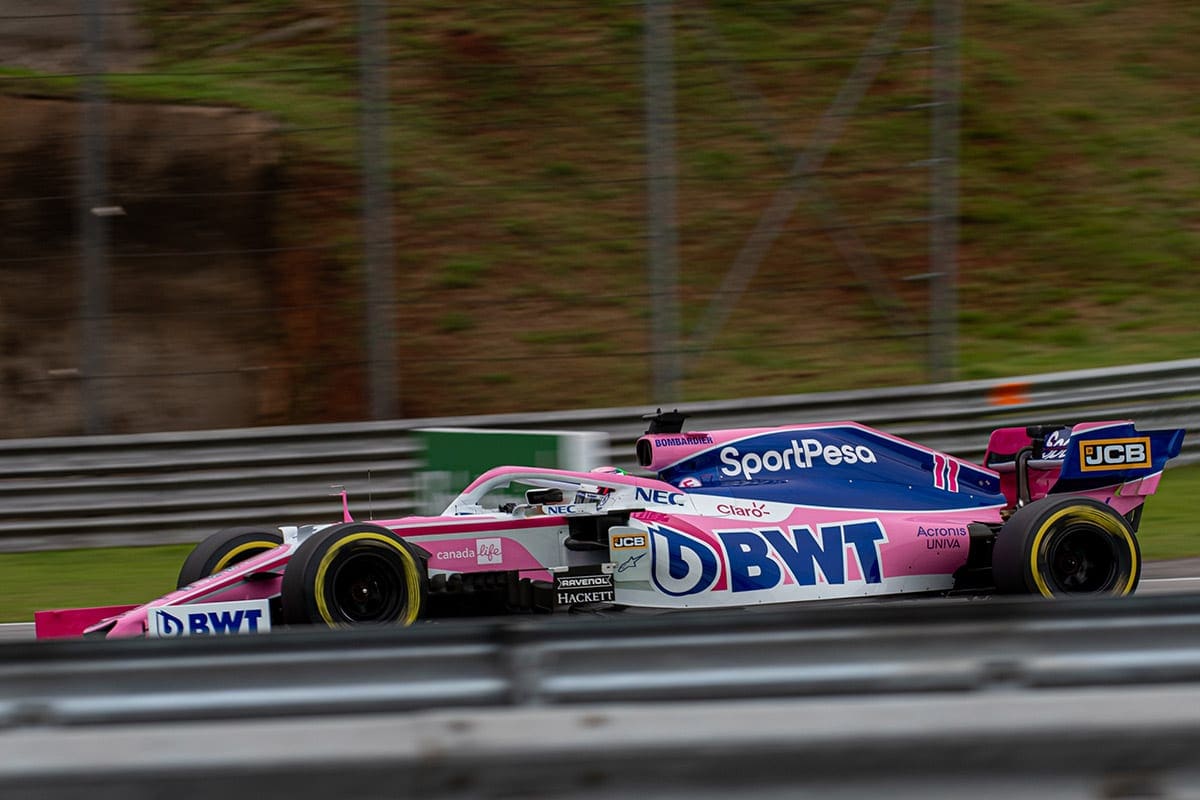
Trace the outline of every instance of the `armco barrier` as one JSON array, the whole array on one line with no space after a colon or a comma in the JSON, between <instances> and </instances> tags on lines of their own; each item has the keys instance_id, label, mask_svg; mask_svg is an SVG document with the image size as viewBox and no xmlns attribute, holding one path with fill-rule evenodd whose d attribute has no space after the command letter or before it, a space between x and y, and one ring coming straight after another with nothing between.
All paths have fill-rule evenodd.
<instances>
[{"instance_id":1,"label":"armco barrier","mask_svg":"<svg viewBox=\"0 0 1200 800\"><path fill-rule=\"evenodd\" d=\"M724 797L865 796L882 791L897 797L1003 796L1154 797L1193 796L1200 785L1194 759L1200 731L1200 597L1177 595L1102 601L937 601L629 618L523 620L354 631L295 632L227 640L57 641L0 645L0 796L7 798L264 798L437 796L442 797Z\"/></svg>"},{"instance_id":2,"label":"armco barrier","mask_svg":"<svg viewBox=\"0 0 1200 800\"><path fill-rule=\"evenodd\" d=\"M415 509L417 453L411 430L422 427L465 427L584 430L603 431L610 437L609 464L634 467L633 443L646 427L641 417L654 409L639 407L176 433L0 441L0 551L196 541L222 526L336 520L341 508L330 487L343 484L349 491L356 518L400 516ZM1143 427L1176 426L1200 430L1200 358L1127 367L1076 371L1015 378L682 404L696 430L849 419L860 421L967 458L980 458L990 429L1001 425L1070 422L1086 419L1132 418ZM1200 435L1186 438L1181 464L1200 460Z\"/></svg>"},{"instance_id":3,"label":"armco barrier","mask_svg":"<svg viewBox=\"0 0 1200 800\"><path fill-rule=\"evenodd\" d=\"M0 794L8 800L298 800L425 798L564 798L572 800L622 800L629 797L686 800L888 797L897 800L1000 798L1193 798L1200 792L1195 754L1200 748L1200 690L1191 686L893 697L870 703L845 697L665 704L443 711L339 717L60 729L36 728L0 736Z\"/></svg>"},{"instance_id":4,"label":"armco barrier","mask_svg":"<svg viewBox=\"0 0 1200 800\"><path fill-rule=\"evenodd\" d=\"M1200 596L1184 594L1081 601L930 599L870 604L779 606L720 611L556 617L512 617L489 621L428 623L411 628L287 630L225 639L52 640L0 644L0 728L190 722L208 720L412 711L435 708L664 702L803 696L978 692L1017 687L1027 690L1200 682Z\"/></svg>"}]
</instances>

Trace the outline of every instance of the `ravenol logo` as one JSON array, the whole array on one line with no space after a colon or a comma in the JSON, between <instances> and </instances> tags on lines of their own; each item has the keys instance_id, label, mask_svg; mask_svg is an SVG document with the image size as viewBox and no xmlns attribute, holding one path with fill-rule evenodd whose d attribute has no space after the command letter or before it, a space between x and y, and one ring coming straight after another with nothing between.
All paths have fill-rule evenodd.
<instances>
[{"instance_id":1,"label":"ravenol logo","mask_svg":"<svg viewBox=\"0 0 1200 800\"><path fill-rule=\"evenodd\" d=\"M1152 464L1150 453L1150 437L1134 437L1102 440L1086 440L1080 442L1080 470L1084 472L1116 469L1149 468Z\"/></svg>"},{"instance_id":2,"label":"ravenol logo","mask_svg":"<svg viewBox=\"0 0 1200 800\"><path fill-rule=\"evenodd\" d=\"M270 631L269 600L257 600L175 606L152 607L148 609L147 632L150 637L173 637L227 635L249 633L262 633Z\"/></svg>"}]
</instances>

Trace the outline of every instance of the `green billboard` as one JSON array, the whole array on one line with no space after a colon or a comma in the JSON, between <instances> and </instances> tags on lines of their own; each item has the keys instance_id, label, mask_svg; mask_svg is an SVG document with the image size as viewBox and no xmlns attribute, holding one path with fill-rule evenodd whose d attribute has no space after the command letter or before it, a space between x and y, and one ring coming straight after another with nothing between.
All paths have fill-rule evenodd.
<instances>
[{"instance_id":1,"label":"green billboard","mask_svg":"<svg viewBox=\"0 0 1200 800\"><path fill-rule=\"evenodd\" d=\"M600 432L534 431L457 428L432 428L413 431L422 445L424 466L416 473L419 513L434 515L440 514L459 492L480 474L496 466L531 466L586 471L600 465L607 448L607 434Z\"/></svg>"}]
</instances>

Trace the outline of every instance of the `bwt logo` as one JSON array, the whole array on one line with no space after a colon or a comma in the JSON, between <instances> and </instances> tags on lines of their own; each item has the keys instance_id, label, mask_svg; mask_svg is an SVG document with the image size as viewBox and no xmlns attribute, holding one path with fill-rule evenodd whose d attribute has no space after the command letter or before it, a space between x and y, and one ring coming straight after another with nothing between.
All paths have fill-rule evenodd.
<instances>
[{"instance_id":1,"label":"bwt logo","mask_svg":"<svg viewBox=\"0 0 1200 800\"><path fill-rule=\"evenodd\" d=\"M663 526L655 526L650 530L652 543L652 580L659 590L670 596L683 596L701 593L714 587L723 565L728 569L729 591L735 593L772 589L782 585L789 576L799 587L818 584L818 573L830 584L846 584L847 562L853 552L865 584L882 583L880 543L888 541L882 525L876 520L858 522L820 526L818 535L808 526L738 530L715 533L721 552L706 542Z\"/></svg>"},{"instance_id":2,"label":"bwt logo","mask_svg":"<svg viewBox=\"0 0 1200 800\"><path fill-rule=\"evenodd\" d=\"M147 634L152 637L177 637L264 633L270 630L270 618L269 601L265 599L210 603L200 603L171 606L154 606L148 609L147 620Z\"/></svg>"},{"instance_id":3,"label":"bwt logo","mask_svg":"<svg viewBox=\"0 0 1200 800\"><path fill-rule=\"evenodd\" d=\"M863 445L824 445L816 439L805 438L798 442L792 438L790 448L782 450L771 450L741 454L736 447L728 446L721 449L719 457L723 465L720 472L727 477L742 477L748 480L761 471L776 472L810 468L819 462L832 466L862 463L877 463L876 455L871 449Z\"/></svg>"},{"instance_id":4,"label":"bwt logo","mask_svg":"<svg viewBox=\"0 0 1200 800\"><path fill-rule=\"evenodd\" d=\"M1080 471L1097 471L1115 468L1147 468L1151 466L1149 437L1084 441L1080 442Z\"/></svg>"},{"instance_id":5,"label":"bwt logo","mask_svg":"<svg viewBox=\"0 0 1200 800\"><path fill-rule=\"evenodd\" d=\"M208 612L191 612L180 617L159 608L155 613L157 618L158 635L165 637L174 637L198 635L224 635L259 632L259 624L263 617L263 612L259 609L241 609L234 611Z\"/></svg>"}]
</instances>

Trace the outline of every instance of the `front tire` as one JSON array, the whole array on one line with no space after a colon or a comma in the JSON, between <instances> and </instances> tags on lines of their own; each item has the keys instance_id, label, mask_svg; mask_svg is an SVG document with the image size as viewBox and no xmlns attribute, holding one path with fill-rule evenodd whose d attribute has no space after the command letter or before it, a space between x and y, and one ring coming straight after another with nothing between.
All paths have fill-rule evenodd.
<instances>
[{"instance_id":1,"label":"front tire","mask_svg":"<svg viewBox=\"0 0 1200 800\"><path fill-rule=\"evenodd\" d=\"M284 539L279 529L261 527L234 527L218 531L201 541L189 554L181 568L177 581L177 588L182 588L239 562L265 551L280 546Z\"/></svg>"},{"instance_id":2,"label":"front tire","mask_svg":"<svg viewBox=\"0 0 1200 800\"><path fill-rule=\"evenodd\" d=\"M301 543L286 565L281 587L282 617L286 624L322 624L334 627L387 624L410 625L418 619L424 609L427 592L426 569L412 549L393 532L380 526L353 522L333 526L314 534Z\"/></svg>"},{"instance_id":3,"label":"front tire","mask_svg":"<svg viewBox=\"0 0 1200 800\"><path fill-rule=\"evenodd\" d=\"M997 537L993 553L993 579L1000 592L1039 594L1046 597L1067 596L1125 596L1133 593L1139 581L1141 568L1140 548L1129 522L1108 506L1091 498L1064 496L1043 498L1019 509L1004 525Z\"/></svg>"}]
</instances>

